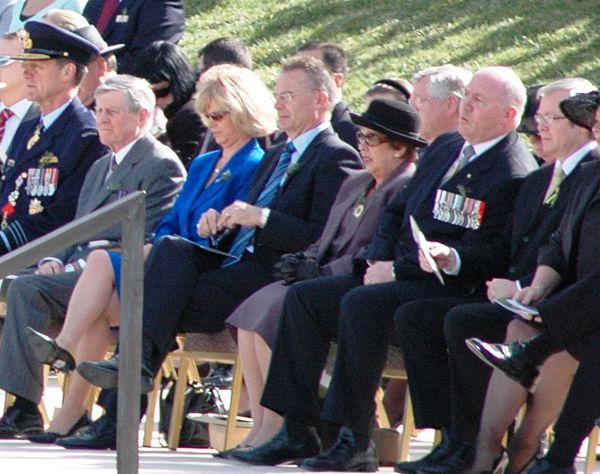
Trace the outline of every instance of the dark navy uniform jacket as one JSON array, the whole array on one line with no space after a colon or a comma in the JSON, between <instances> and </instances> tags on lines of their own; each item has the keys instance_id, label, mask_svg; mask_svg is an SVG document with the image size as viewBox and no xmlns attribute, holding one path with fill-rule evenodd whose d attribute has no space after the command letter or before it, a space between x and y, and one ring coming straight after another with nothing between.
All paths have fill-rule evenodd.
<instances>
[{"instance_id":1,"label":"dark navy uniform jacket","mask_svg":"<svg viewBox=\"0 0 600 474\"><path fill-rule=\"evenodd\" d=\"M3 175L0 181L0 220L3 227L0 231L0 255L10 251L65 224L74 218L79 194L88 169L97 159L108 152L107 148L100 143L93 114L81 104L77 96L52 124L48 129L42 131L37 140L32 139L40 122L39 116L22 122L18 129L10 147ZM14 203L14 211L9 210Z\"/></svg>"}]
</instances>

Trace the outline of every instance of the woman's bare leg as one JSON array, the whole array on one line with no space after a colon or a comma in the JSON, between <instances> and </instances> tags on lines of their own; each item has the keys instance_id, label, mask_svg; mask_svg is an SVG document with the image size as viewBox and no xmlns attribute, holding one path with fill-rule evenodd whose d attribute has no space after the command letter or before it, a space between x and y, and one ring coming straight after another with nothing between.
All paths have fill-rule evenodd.
<instances>
[{"instance_id":1,"label":"woman's bare leg","mask_svg":"<svg viewBox=\"0 0 600 474\"><path fill-rule=\"evenodd\" d=\"M263 420L263 412L264 408L260 405L260 399L264 385L260 367L257 358L254 341L256 333L238 328L237 334L238 344L238 349L242 366L243 375L250 406L251 415L254 421L254 427L245 439L241 444L242 446L251 445L254 438L261 428Z\"/></svg>"},{"instance_id":2,"label":"woman's bare leg","mask_svg":"<svg viewBox=\"0 0 600 474\"><path fill-rule=\"evenodd\" d=\"M535 385L535 389L528 402L526 415L510 443L508 447L509 464L506 472L518 473L526 466L536 453L539 447L540 438L544 432L559 415L572 382L578 363L568 352L564 351L554 355L547 359L540 371L540 375Z\"/></svg>"},{"instance_id":3,"label":"woman's bare leg","mask_svg":"<svg viewBox=\"0 0 600 474\"><path fill-rule=\"evenodd\" d=\"M479 432L477 439L475 460L471 471L482 471L491 470L495 460L502 447L502 441L507 429L513 421L522 405L527 401L528 391L516 382L506 376L500 370L494 370L488 386ZM538 333L535 329L521 321L515 320L509 324L505 341L510 342L520 338L526 339Z\"/></svg>"}]
</instances>

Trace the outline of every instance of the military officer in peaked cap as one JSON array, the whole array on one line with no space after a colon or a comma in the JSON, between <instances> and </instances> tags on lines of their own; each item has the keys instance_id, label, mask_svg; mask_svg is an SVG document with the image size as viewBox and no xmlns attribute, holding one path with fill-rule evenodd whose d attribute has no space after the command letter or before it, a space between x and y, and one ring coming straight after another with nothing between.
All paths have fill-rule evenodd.
<instances>
[{"instance_id":1,"label":"military officer in peaked cap","mask_svg":"<svg viewBox=\"0 0 600 474\"><path fill-rule=\"evenodd\" d=\"M41 116L22 122L7 153L8 157L0 183L0 256L41 236L72 220L75 214L78 196L88 169L95 160L107 152L106 148L100 143L93 114L83 106L77 96L78 87L87 72L86 65L100 54L98 48L84 38L52 25L35 21L27 22L22 37L24 52L11 58L23 61L23 74L27 89L28 98L38 103L41 111Z\"/></svg>"}]
</instances>

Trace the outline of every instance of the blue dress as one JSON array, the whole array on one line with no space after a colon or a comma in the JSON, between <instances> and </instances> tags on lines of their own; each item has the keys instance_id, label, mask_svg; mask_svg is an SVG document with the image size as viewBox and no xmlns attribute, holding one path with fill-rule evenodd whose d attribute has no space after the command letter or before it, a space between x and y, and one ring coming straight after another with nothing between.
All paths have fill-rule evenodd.
<instances>
[{"instance_id":1,"label":"blue dress","mask_svg":"<svg viewBox=\"0 0 600 474\"><path fill-rule=\"evenodd\" d=\"M192 161L186 181L174 205L157 226L154 239L155 242L165 235L178 235L194 242L204 245L210 245L209 240L201 237L197 233L196 225L202 214L211 208L219 211L236 200L245 200L254 173L265 153L256 139L252 139L235 153L211 183L205 186L222 154L221 150L209 152L198 156ZM108 251L113 266L117 291L120 292L121 254L115 251Z\"/></svg>"}]
</instances>

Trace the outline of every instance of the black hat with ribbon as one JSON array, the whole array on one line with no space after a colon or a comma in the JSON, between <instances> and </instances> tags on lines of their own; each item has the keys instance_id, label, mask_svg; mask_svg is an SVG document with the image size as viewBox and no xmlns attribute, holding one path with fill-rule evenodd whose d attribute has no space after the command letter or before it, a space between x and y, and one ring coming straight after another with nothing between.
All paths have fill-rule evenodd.
<instances>
[{"instance_id":1,"label":"black hat with ribbon","mask_svg":"<svg viewBox=\"0 0 600 474\"><path fill-rule=\"evenodd\" d=\"M562 101L559 106L566 118L573 123L591 131L596 121L596 111L600 103L600 91L595 90L587 93L579 93Z\"/></svg>"},{"instance_id":2,"label":"black hat with ribbon","mask_svg":"<svg viewBox=\"0 0 600 474\"><path fill-rule=\"evenodd\" d=\"M369 105L367 110L362 114L351 113L351 119L356 124L379 132L391 138L397 138L403 141L418 147L428 146L429 142L417 134L420 124L420 119L418 113L407 103L391 99L374 99Z\"/></svg>"}]
</instances>

